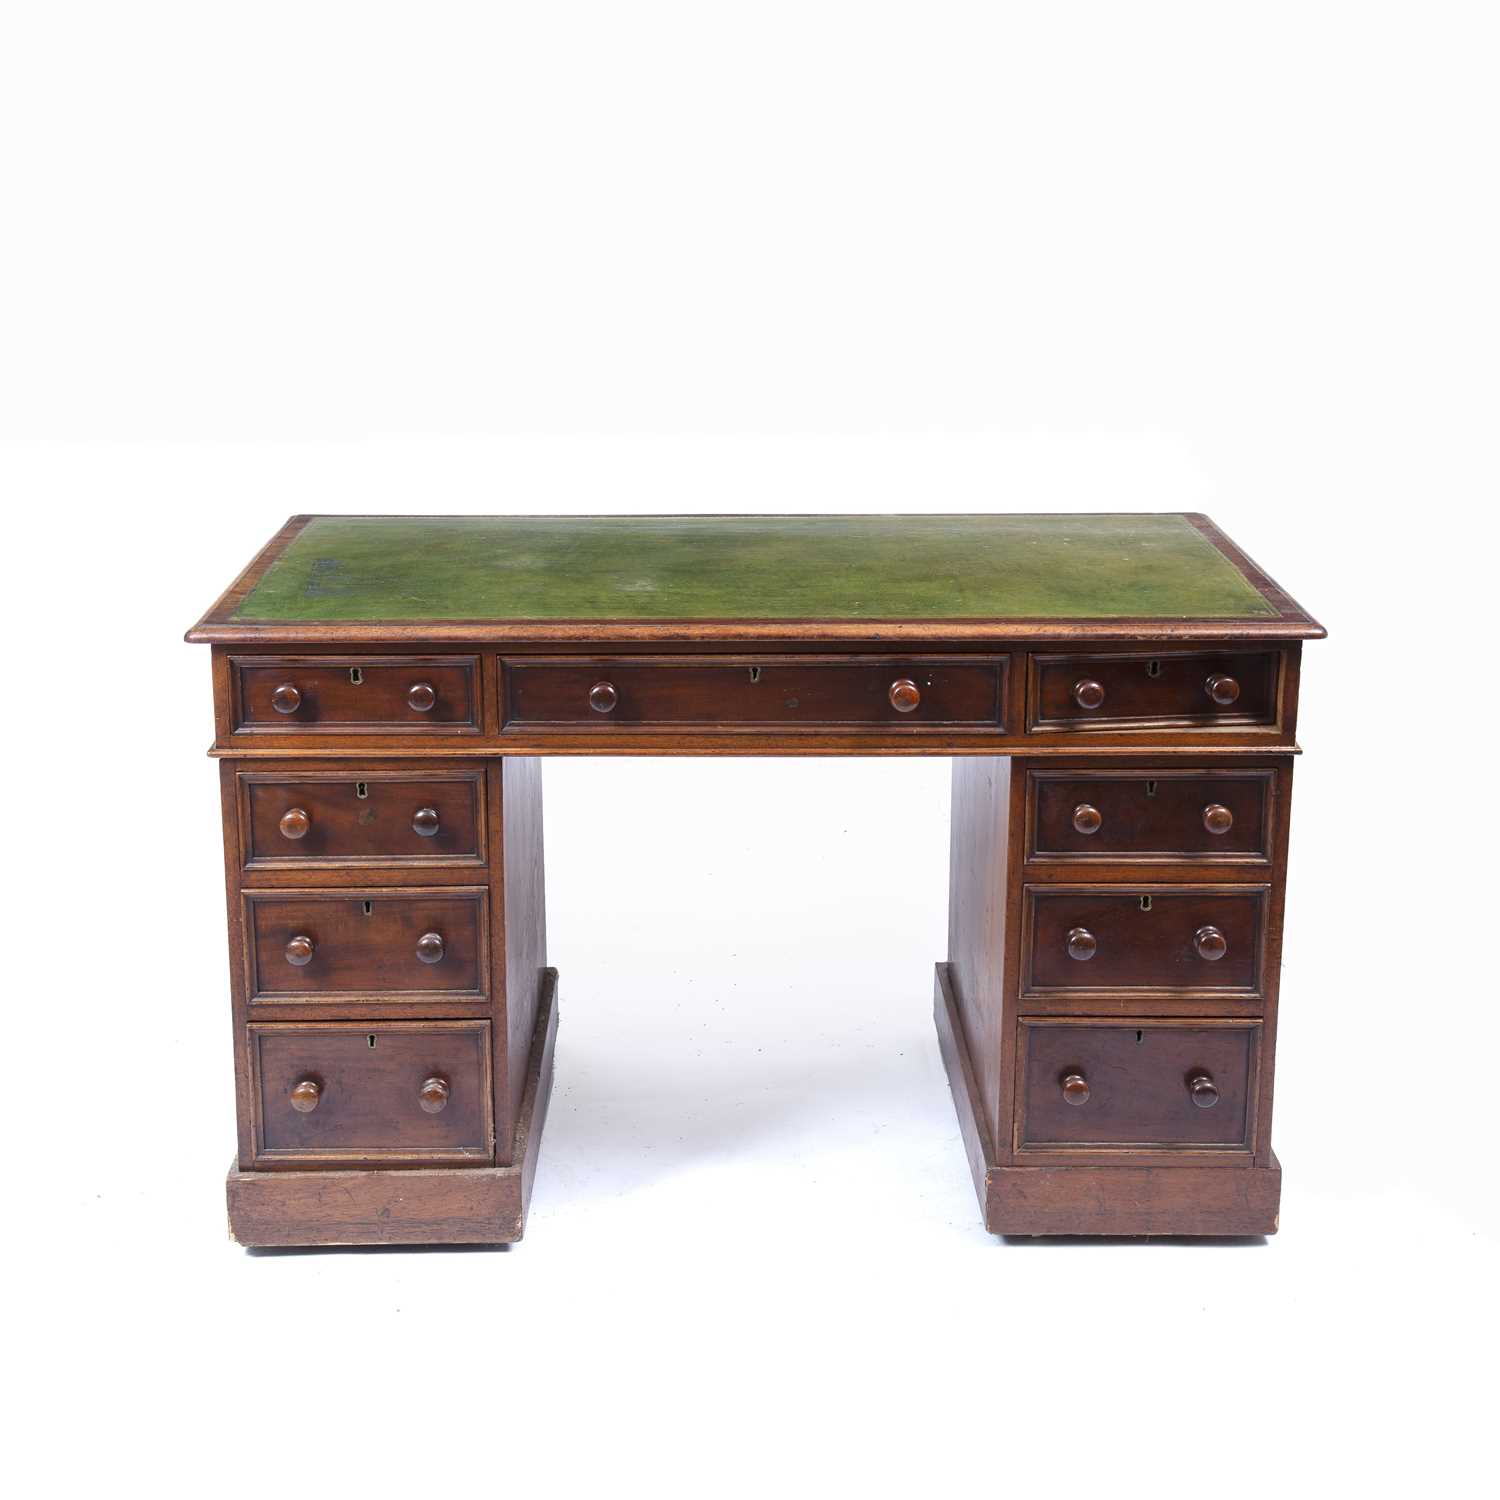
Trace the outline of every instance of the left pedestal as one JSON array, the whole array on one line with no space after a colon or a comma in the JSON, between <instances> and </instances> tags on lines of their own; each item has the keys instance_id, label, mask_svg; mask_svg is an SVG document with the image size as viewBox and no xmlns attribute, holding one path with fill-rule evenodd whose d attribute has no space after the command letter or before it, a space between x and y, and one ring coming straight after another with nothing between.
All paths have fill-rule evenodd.
<instances>
[{"instance_id":1,"label":"left pedestal","mask_svg":"<svg viewBox=\"0 0 1500 1500\"><path fill-rule=\"evenodd\" d=\"M546 967L540 764L533 757L323 756L295 752L226 757L221 763L239 1148L226 1184L231 1234L244 1246L509 1243L522 1234L550 1089L557 1010L556 972Z\"/></svg>"}]
</instances>

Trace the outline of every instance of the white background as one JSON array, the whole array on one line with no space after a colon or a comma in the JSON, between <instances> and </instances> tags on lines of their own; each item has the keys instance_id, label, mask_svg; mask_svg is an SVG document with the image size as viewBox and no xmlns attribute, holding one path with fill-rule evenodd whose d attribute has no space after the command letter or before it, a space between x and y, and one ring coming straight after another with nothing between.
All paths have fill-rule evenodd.
<instances>
[{"instance_id":1,"label":"white background","mask_svg":"<svg viewBox=\"0 0 1500 1500\"><path fill-rule=\"evenodd\" d=\"M56 1492L143 1480L158 1494L754 1494L1443 1492L1493 1481L1497 1078L1493 606L1497 404L1496 39L1492 6L1447 4L591 4L71 3L0 4L0 489L7 506L6 1336L22 1459ZM510 1251L247 1254L226 1242L221 1181L233 1147L230 1036L207 655L180 635L291 512L1203 509L1331 628L1305 657L1275 1136L1286 1171L1282 1235L1257 1244L1002 1242L983 1233L930 1023L931 966L946 942L946 762L556 761L545 766L550 954L563 976L557 1086L525 1243Z\"/></svg>"}]
</instances>

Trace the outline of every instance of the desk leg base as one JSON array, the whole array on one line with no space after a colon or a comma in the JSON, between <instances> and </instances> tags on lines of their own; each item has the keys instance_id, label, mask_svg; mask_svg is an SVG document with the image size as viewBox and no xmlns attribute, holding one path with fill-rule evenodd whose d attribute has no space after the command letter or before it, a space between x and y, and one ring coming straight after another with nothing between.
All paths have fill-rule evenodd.
<instances>
[{"instance_id":1,"label":"desk leg base","mask_svg":"<svg viewBox=\"0 0 1500 1500\"><path fill-rule=\"evenodd\" d=\"M1202 1167L1154 1165L1062 1167L997 1165L992 1133L981 1108L972 1065L953 996L948 964L936 965L935 1018L939 1042L986 1228L994 1234L1025 1236L1243 1236L1275 1234L1279 1225L1281 1169L1273 1154L1271 1167Z\"/></svg>"},{"instance_id":2,"label":"desk leg base","mask_svg":"<svg viewBox=\"0 0 1500 1500\"><path fill-rule=\"evenodd\" d=\"M225 1183L232 1239L247 1247L283 1247L442 1244L504 1244L521 1240L551 1091L557 1018L557 973L544 970L543 987L511 1165L502 1167L399 1170L303 1171L242 1171L233 1166Z\"/></svg>"}]
</instances>

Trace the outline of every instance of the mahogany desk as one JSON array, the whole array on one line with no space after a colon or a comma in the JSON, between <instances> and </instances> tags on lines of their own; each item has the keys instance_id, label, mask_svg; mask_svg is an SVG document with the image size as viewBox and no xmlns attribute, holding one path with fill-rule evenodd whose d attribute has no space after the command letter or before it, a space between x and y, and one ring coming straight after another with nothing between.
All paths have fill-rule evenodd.
<instances>
[{"instance_id":1,"label":"mahogany desk","mask_svg":"<svg viewBox=\"0 0 1500 1500\"><path fill-rule=\"evenodd\" d=\"M949 952L935 970L936 1031L987 1228L1012 1234L1257 1234L1277 1229L1281 1169L1271 1148L1274 1043L1301 642L1325 631L1202 515L889 517L294 517L186 638L211 644L225 854L239 1140L227 1190L232 1234L245 1245L515 1241L521 1236L551 1088L558 982L545 953L540 759L552 755L944 755L954 757Z\"/></svg>"}]
</instances>

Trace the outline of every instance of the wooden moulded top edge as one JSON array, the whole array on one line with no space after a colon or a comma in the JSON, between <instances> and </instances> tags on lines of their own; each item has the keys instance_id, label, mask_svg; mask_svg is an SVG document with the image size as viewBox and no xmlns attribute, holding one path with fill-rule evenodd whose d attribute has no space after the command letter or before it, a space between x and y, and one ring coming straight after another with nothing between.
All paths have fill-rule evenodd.
<instances>
[{"instance_id":1,"label":"wooden moulded top edge","mask_svg":"<svg viewBox=\"0 0 1500 1500\"><path fill-rule=\"evenodd\" d=\"M1192 744L1124 744L1038 743L1030 736L1009 737L999 746L980 746L962 732L953 737L934 736L898 742L888 739L867 740L833 734L779 737L769 733L743 737L701 734L672 736L644 732L625 742L583 734L561 737L543 736L515 742L441 746L428 744L415 753L410 747L307 746L289 750L279 746L210 744L207 757L279 767L283 773L301 763L350 763L389 761L409 766L415 758L423 762L481 762L498 756L651 758L672 757L759 758L859 757L884 758L954 757L1073 762L1121 761L1123 767L1179 759L1187 763L1236 769L1277 757L1299 756L1304 752L1298 743L1212 745Z\"/></svg>"},{"instance_id":2,"label":"wooden moulded top edge","mask_svg":"<svg viewBox=\"0 0 1500 1500\"><path fill-rule=\"evenodd\" d=\"M292 516L185 637L188 642L221 645L268 645L473 644L586 642L608 647L635 643L869 641L979 644L1046 641L1199 640L1290 640L1323 638L1327 631L1203 514L1174 512L1190 523L1276 611L1275 615L1178 617L1172 616L850 619L787 618L557 619L454 619L245 621L233 618L240 605L308 523L321 517ZM442 519L392 516L392 520Z\"/></svg>"}]
</instances>

